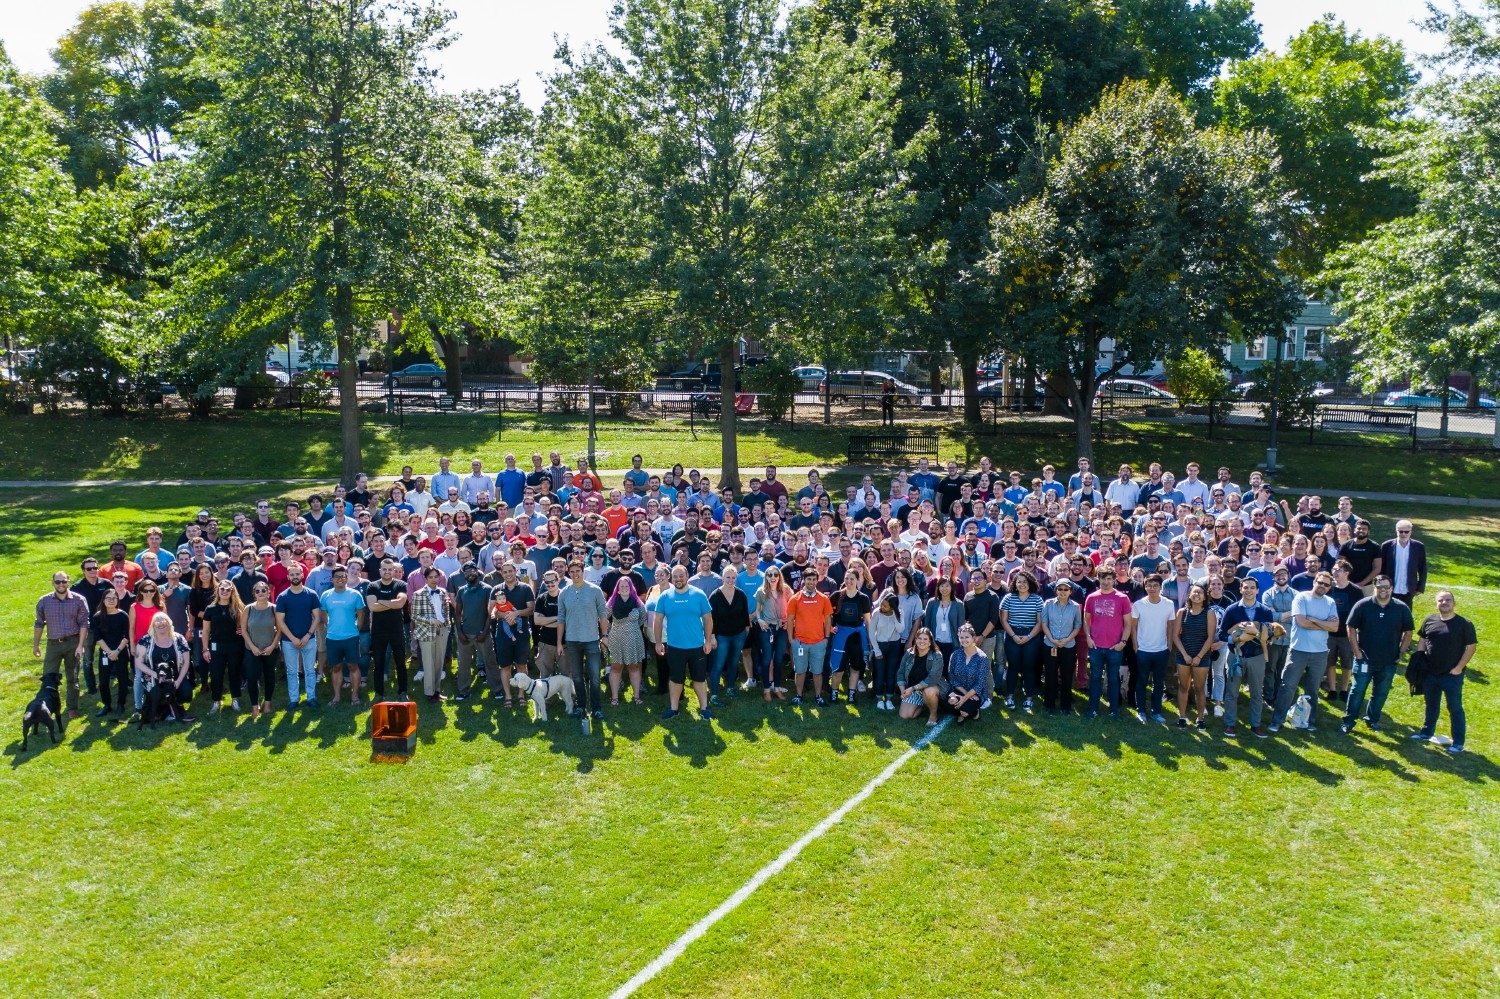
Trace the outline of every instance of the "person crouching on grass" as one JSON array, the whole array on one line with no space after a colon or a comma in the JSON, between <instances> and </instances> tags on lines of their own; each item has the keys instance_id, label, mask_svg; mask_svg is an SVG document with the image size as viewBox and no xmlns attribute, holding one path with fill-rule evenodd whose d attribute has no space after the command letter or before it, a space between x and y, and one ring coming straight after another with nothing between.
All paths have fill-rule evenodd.
<instances>
[{"instance_id":1,"label":"person crouching on grass","mask_svg":"<svg viewBox=\"0 0 1500 999\"><path fill-rule=\"evenodd\" d=\"M975 630L966 622L958 630L959 647L954 651L948 665L949 694L947 700L950 707L957 713L959 724L979 717L982 704L988 696L988 686L991 680L991 663L980 647Z\"/></svg>"},{"instance_id":2,"label":"person crouching on grass","mask_svg":"<svg viewBox=\"0 0 1500 999\"><path fill-rule=\"evenodd\" d=\"M914 719L925 710L928 715L927 726L936 726L940 703L948 696L948 686L945 680L946 669L940 652L937 648L930 630L920 626L913 636L911 649L905 653L896 678L896 685L900 699L899 718Z\"/></svg>"}]
</instances>

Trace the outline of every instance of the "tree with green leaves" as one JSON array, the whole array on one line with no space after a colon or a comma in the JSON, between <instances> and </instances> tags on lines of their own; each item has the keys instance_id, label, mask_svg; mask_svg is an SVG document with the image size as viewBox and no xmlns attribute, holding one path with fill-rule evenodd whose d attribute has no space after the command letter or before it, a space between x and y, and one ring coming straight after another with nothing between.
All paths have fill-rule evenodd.
<instances>
[{"instance_id":1,"label":"tree with green leaves","mask_svg":"<svg viewBox=\"0 0 1500 999\"><path fill-rule=\"evenodd\" d=\"M1277 254L1285 198L1277 181L1275 149L1267 135L1197 128L1186 105L1170 88L1131 81L1105 93L1097 108L1063 133L1057 155L1047 164L1035 194L993 217L993 250L982 264L983 278L1004 318L1003 346L1051 371L1073 410L1079 455L1092 456L1091 416L1097 385L1129 365L1146 365L1189 346L1221 351L1230 330L1273 331L1295 316L1298 299L1278 269ZM1108 364L1101 362L1104 340L1114 342Z\"/></svg>"},{"instance_id":2,"label":"tree with green leaves","mask_svg":"<svg viewBox=\"0 0 1500 999\"><path fill-rule=\"evenodd\" d=\"M123 223L116 201L105 194L77 194L64 166L65 152L53 138L56 113L16 71L0 48L0 144L7 152L0 160L0 332L10 365L19 349L36 349L38 358L29 373L33 384L55 402L58 387L66 382L87 405L119 411L124 405L140 359L126 332L130 302L114 285L99 278L100 258L106 247L100 235Z\"/></svg>"},{"instance_id":3,"label":"tree with green leaves","mask_svg":"<svg viewBox=\"0 0 1500 999\"><path fill-rule=\"evenodd\" d=\"M474 143L446 102L436 97L425 57L446 43L450 15L436 6L380 0L223 0L207 61L222 97L189 120L183 134L197 151L182 171L177 210L185 251L177 290L180 312L205 341L221 372L234 379L260 370L267 345L296 332L311 348L337 349L344 476L361 471L360 416L356 388L358 351L372 340L376 322L421 297L413 277L427 269L446 269L459 281L487 252L455 172L471 161ZM464 296L445 288L449 302Z\"/></svg>"},{"instance_id":4,"label":"tree with green leaves","mask_svg":"<svg viewBox=\"0 0 1500 999\"><path fill-rule=\"evenodd\" d=\"M822 0L818 8L829 29L847 36L869 35L879 64L895 80L894 146L918 151L902 174L911 201L898 225L906 261L891 303L908 344L931 352L930 380L936 393L942 352L952 350L962 371L965 419L979 422L978 370L981 362L997 353L1003 319L976 274L987 253L990 217L1023 196L1022 183L1045 160L1052 132L1090 110L1103 89L1130 77L1167 81L1184 93L1198 88L1228 58L1247 55L1259 45L1248 0L1126 0L1108 5L1084 0Z\"/></svg>"},{"instance_id":5,"label":"tree with green leaves","mask_svg":"<svg viewBox=\"0 0 1500 999\"><path fill-rule=\"evenodd\" d=\"M1488 0L1479 13L1434 14L1428 26L1446 35L1445 72L1419 90L1420 115L1409 128L1390 136L1373 178L1396 187L1416 199L1413 213L1375 226L1363 239L1332 254L1319 280L1332 288L1337 306L1348 314L1339 335L1357 354L1356 370L1369 385L1398 379L1444 387L1453 373L1471 374L1470 407L1478 407L1479 384L1500 378L1500 269L1493 250L1500 242L1500 156L1494 145L1500 122L1500 2Z\"/></svg>"},{"instance_id":6,"label":"tree with green leaves","mask_svg":"<svg viewBox=\"0 0 1500 999\"><path fill-rule=\"evenodd\" d=\"M528 268L524 305L529 344L542 371L597 379L600 372L632 372L664 345L720 361L723 398L734 398L742 343L755 339L882 334L881 314L872 306L890 287L881 270L893 247L881 238L881 205L889 196L893 151L883 117L888 82L857 44L810 31L804 11L786 16L778 0L648 0L615 8L611 30L620 54L600 48L576 57L564 50L566 69L553 81L538 135L539 182L528 202L525 244L539 266ZM733 404L721 406L722 482L738 487L737 420Z\"/></svg>"},{"instance_id":7,"label":"tree with green leaves","mask_svg":"<svg viewBox=\"0 0 1500 999\"><path fill-rule=\"evenodd\" d=\"M216 4L207 0L104 0L85 9L53 51L56 69L42 80L42 93L61 114L58 136L68 149L67 167L80 189L110 184L130 167L155 164L173 155L176 130L185 117L216 98L216 86L195 61L214 25Z\"/></svg>"},{"instance_id":8,"label":"tree with green leaves","mask_svg":"<svg viewBox=\"0 0 1500 999\"><path fill-rule=\"evenodd\" d=\"M1275 139L1281 163L1280 173L1295 197L1283 263L1288 272L1304 283L1322 270L1325 256L1343 244L1358 241L1374 226L1410 212L1414 202L1410 191L1386 177L1371 177L1384 140L1403 128L1416 78L1400 44L1383 37L1367 39L1329 16L1304 29L1281 53L1266 52L1233 64L1227 76L1213 87L1213 118L1223 125L1241 130L1264 129Z\"/></svg>"}]
</instances>

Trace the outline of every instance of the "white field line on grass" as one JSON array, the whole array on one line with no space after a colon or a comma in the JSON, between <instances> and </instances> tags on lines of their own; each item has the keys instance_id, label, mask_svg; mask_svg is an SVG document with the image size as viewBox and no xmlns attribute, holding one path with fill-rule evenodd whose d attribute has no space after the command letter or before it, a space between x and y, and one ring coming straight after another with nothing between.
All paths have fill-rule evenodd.
<instances>
[{"instance_id":1,"label":"white field line on grass","mask_svg":"<svg viewBox=\"0 0 1500 999\"><path fill-rule=\"evenodd\" d=\"M760 886L786 868L809 845L821 837L894 775L912 758L924 749L946 729L951 721L949 717L927 732L854 795L760 870L726 900L682 934L657 957L611 994L610 999L627 999L681 956L691 944L706 934L708 930L748 899Z\"/></svg>"}]
</instances>

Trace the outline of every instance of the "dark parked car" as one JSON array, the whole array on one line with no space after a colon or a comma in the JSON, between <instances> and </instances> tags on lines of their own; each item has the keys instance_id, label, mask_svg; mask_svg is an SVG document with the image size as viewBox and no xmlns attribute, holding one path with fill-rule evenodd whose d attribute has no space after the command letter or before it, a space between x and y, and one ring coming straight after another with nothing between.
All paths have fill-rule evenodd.
<instances>
[{"instance_id":1,"label":"dark parked car","mask_svg":"<svg viewBox=\"0 0 1500 999\"><path fill-rule=\"evenodd\" d=\"M388 373L385 379L385 384L387 388L404 387L421 387L439 389L446 385L446 373L444 368L435 364L421 363L412 365L400 370Z\"/></svg>"}]
</instances>

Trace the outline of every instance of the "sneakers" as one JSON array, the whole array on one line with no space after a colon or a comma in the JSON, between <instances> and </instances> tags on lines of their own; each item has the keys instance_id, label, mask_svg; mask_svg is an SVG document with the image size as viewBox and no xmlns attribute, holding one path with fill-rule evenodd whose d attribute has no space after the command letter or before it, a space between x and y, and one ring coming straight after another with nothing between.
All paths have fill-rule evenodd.
<instances>
[{"instance_id":1,"label":"sneakers","mask_svg":"<svg viewBox=\"0 0 1500 999\"><path fill-rule=\"evenodd\" d=\"M680 710L676 709L670 708L663 712L661 716L662 720L669 720L680 714Z\"/></svg>"},{"instance_id":2,"label":"sneakers","mask_svg":"<svg viewBox=\"0 0 1500 999\"><path fill-rule=\"evenodd\" d=\"M824 697L820 696L815 699L816 706L821 707L825 707L828 703Z\"/></svg>"},{"instance_id":3,"label":"sneakers","mask_svg":"<svg viewBox=\"0 0 1500 999\"><path fill-rule=\"evenodd\" d=\"M1347 735L1351 733L1354 727L1353 723L1345 722L1338 727L1341 734Z\"/></svg>"},{"instance_id":4,"label":"sneakers","mask_svg":"<svg viewBox=\"0 0 1500 999\"><path fill-rule=\"evenodd\" d=\"M221 708L221 702L214 702L210 707L209 714L216 714L220 712Z\"/></svg>"},{"instance_id":5,"label":"sneakers","mask_svg":"<svg viewBox=\"0 0 1500 999\"><path fill-rule=\"evenodd\" d=\"M1033 702L1031 698L1026 698L1023 703L1023 708L1027 713L1031 713L1033 710Z\"/></svg>"},{"instance_id":6,"label":"sneakers","mask_svg":"<svg viewBox=\"0 0 1500 999\"><path fill-rule=\"evenodd\" d=\"M753 678L748 678L741 685L740 689L744 691L749 691L757 688L757 681Z\"/></svg>"},{"instance_id":7,"label":"sneakers","mask_svg":"<svg viewBox=\"0 0 1500 999\"><path fill-rule=\"evenodd\" d=\"M1409 736L1409 739L1416 741L1429 741L1433 737L1429 734L1418 731Z\"/></svg>"},{"instance_id":8,"label":"sneakers","mask_svg":"<svg viewBox=\"0 0 1500 999\"><path fill-rule=\"evenodd\" d=\"M1217 718L1224 716L1224 708L1223 704L1219 702L1215 702L1213 705L1213 716Z\"/></svg>"},{"instance_id":9,"label":"sneakers","mask_svg":"<svg viewBox=\"0 0 1500 999\"><path fill-rule=\"evenodd\" d=\"M1223 732L1224 736L1232 738L1237 736L1237 731L1235 726L1229 725L1231 726L1226 726Z\"/></svg>"},{"instance_id":10,"label":"sneakers","mask_svg":"<svg viewBox=\"0 0 1500 999\"><path fill-rule=\"evenodd\" d=\"M705 708L699 711L699 719L703 721L713 721L714 716L711 710Z\"/></svg>"},{"instance_id":11,"label":"sneakers","mask_svg":"<svg viewBox=\"0 0 1500 999\"><path fill-rule=\"evenodd\" d=\"M237 699L232 699L231 704L231 709L236 712L242 711L240 705Z\"/></svg>"},{"instance_id":12,"label":"sneakers","mask_svg":"<svg viewBox=\"0 0 1500 999\"><path fill-rule=\"evenodd\" d=\"M595 709L592 713L591 717L595 720L603 721L605 717L603 711L599 709Z\"/></svg>"},{"instance_id":13,"label":"sneakers","mask_svg":"<svg viewBox=\"0 0 1500 999\"><path fill-rule=\"evenodd\" d=\"M1186 728L1190 725L1186 717L1179 717L1177 723L1177 727L1182 728Z\"/></svg>"},{"instance_id":14,"label":"sneakers","mask_svg":"<svg viewBox=\"0 0 1500 999\"><path fill-rule=\"evenodd\" d=\"M423 680L425 671L419 670L412 674L412 678L413 682L417 682Z\"/></svg>"},{"instance_id":15,"label":"sneakers","mask_svg":"<svg viewBox=\"0 0 1500 999\"><path fill-rule=\"evenodd\" d=\"M1462 744L1454 744L1447 747L1447 752L1452 755L1462 754L1466 750Z\"/></svg>"},{"instance_id":16,"label":"sneakers","mask_svg":"<svg viewBox=\"0 0 1500 999\"><path fill-rule=\"evenodd\" d=\"M1097 710L1089 709L1084 715L1085 719L1091 720L1095 719L1099 716Z\"/></svg>"},{"instance_id":17,"label":"sneakers","mask_svg":"<svg viewBox=\"0 0 1500 999\"><path fill-rule=\"evenodd\" d=\"M1139 709L1134 713L1139 723L1143 724L1147 724L1147 717L1144 711Z\"/></svg>"},{"instance_id":18,"label":"sneakers","mask_svg":"<svg viewBox=\"0 0 1500 999\"><path fill-rule=\"evenodd\" d=\"M1196 727L1200 730L1206 730L1208 727L1208 721L1206 717L1200 715L1196 723Z\"/></svg>"},{"instance_id":19,"label":"sneakers","mask_svg":"<svg viewBox=\"0 0 1500 999\"><path fill-rule=\"evenodd\" d=\"M96 711L94 715L95 718L102 718L106 716L110 713L110 708L107 706L103 706Z\"/></svg>"},{"instance_id":20,"label":"sneakers","mask_svg":"<svg viewBox=\"0 0 1500 999\"><path fill-rule=\"evenodd\" d=\"M993 702L992 699L986 698L981 705L981 710L986 710L991 707Z\"/></svg>"},{"instance_id":21,"label":"sneakers","mask_svg":"<svg viewBox=\"0 0 1500 999\"><path fill-rule=\"evenodd\" d=\"M1007 697L1004 702L1005 706L1008 710L1014 710L1016 706L1015 698L1011 697Z\"/></svg>"},{"instance_id":22,"label":"sneakers","mask_svg":"<svg viewBox=\"0 0 1500 999\"><path fill-rule=\"evenodd\" d=\"M456 702L461 702L466 701L469 695L469 690L466 688L458 691L455 698Z\"/></svg>"},{"instance_id":23,"label":"sneakers","mask_svg":"<svg viewBox=\"0 0 1500 999\"><path fill-rule=\"evenodd\" d=\"M1278 732L1280 728L1280 724L1273 724L1269 726L1267 731L1273 734Z\"/></svg>"},{"instance_id":24,"label":"sneakers","mask_svg":"<svg viewBox=\"0 0 1500 999\"><path fill-rule=\"evenodd\" d=\"M802 703L802 699L800 695L794 695L790 700L790 704L796 706L800 706Z\"/></svg>"},{"instance_id":25,"label":"sneakers","mask_svg":"<svg viewBox=\"0 0 1500 999\"><path fill-rule=\"evenodd\" d=\"M717 694L715 694L710 696L709 700L709 704L714 707L718 707L722 705L722 701Z\"/></svg>"},{"instance_id":26,"label":"sneakers","mask_svg":"<svg viewBox=\"0 0 1500 999\"><path fill-rule=\"evenodd\" d=\"M1152 721L1158 724L1167 724L1167 718L1159 712L1155 712L1151 716Z\"/></svg>"},{"instance_id":27,"label":"sneakers","mask_svg":"<svg viewBox=\"0 0 1500 999\"><path fill-rule=\"evenodd\" d=\"M1251 729L1251 734L1258 738L1263 739L1268 738L1268 732L1263 728L1259 726L1256 726Z\"/></svg>"}]
</instances>

